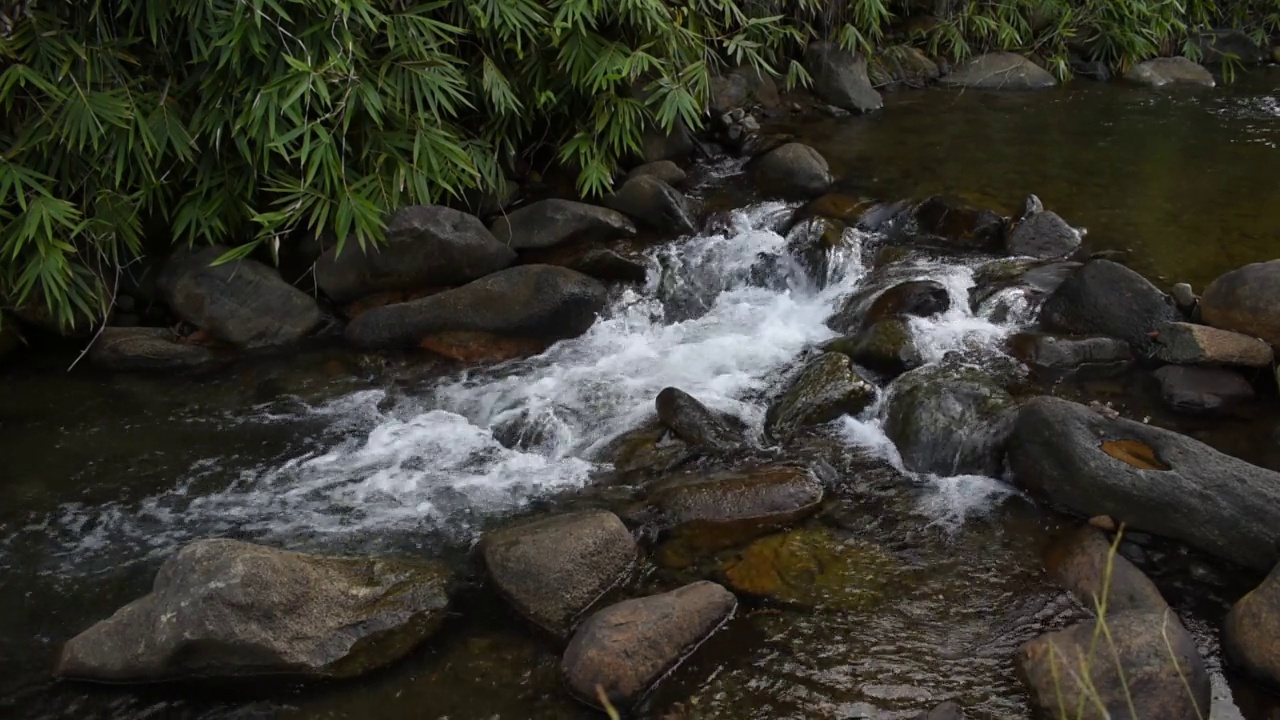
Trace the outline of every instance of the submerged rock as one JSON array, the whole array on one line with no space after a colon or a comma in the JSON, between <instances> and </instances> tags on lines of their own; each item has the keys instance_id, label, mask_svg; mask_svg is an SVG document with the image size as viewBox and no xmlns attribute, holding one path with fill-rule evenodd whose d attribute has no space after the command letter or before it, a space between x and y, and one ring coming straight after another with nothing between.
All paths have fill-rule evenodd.
<instances>
[{"instance_id":1,"label":"submerged rock","mask_svg":"<svg viewBox=\"0 0 1280 720\"><path fill-rule=\"evenodd\" d=\"M1028 689L1033 709L1047 717L1057 717L1062 707L1082 710L1076 717L1098 720L1123 717L1135 720L1202 720L1210 715L1211 681L1195 642L1174 613L1167 609L1151 611L1137 610L1109 613L1106 618L1106 635L1098 628L1099 620L1088 620L1064 630L1040 636L1021 647L1017 657L1018 671Z\"/></svg>"},{"instance_id":2,"label":"submerged rock","mask_svg":"<svg viewBox=\"0 0 1280 720\"><path fill-rule=\"evenodd\" d=\"M1010 255L1030 257L1041 259L1061 258L1070 255L1080 248L1082 242L1081 233L1052 211L1041 211L1022 218L1007 235L1005 243L1005 251Z\"/></svg>"},{"instance_id":3,"label":"submerged rock","mask_svg":"<svg viewBox=\"0 0 1280 720\"><path fill-rule=\"evenodd\" d=\"M921 366L924 362L910 329L903 318L889 318L875 323L854 335L836 339L823 346L824 351L841 353L850 357L854 362L875 372L893 377Z\"/></svg>"},{"instance_id":4,"label":"submerged rock","mask_svg":"<svg viewBox=\"0 0 1280 720\"><path fill-rule=\"evenodd\" d=\"M583 333L591 326L606 303L606 291L598 281L568 269L544 265L524 265L501 271L458 288L408 302L389 305L366 311L347 325L346 336L354 345L364 348L385 348L408 347L435 340L433 349L477 335L482 339L514 339L546 344Z\"/></svg>"},{"instance_id":5,"label":"submerged rock","mask_svg":"<svg viewBox=\"0 0 1280 720\"><path fill-rule=\"evenodd\" d=\"M784 441L804 427L824 424L844 415L856 415L873 402L876 396L876 387L856 373L848 356L838 353L828 352L809 362L778 399L771 404L766 414L765 430L774 439Z\"/></svg>"},{"instance_id":6,"label":"submerged rock","mask_svg":"<svg viewBox=\"0 0 1280 720\"><path fill-rule=\"evenodd\" d=\"M315 679L351 677L369 672L397 660L436 631L444 619L452 581L447 572L435 564L397 560L313 556L224 539L196 541L184 547L161 566L151 593L129 604L69 641L59 655L54 674L61 678L114 682L131 682L278 675Z\"/></svg>"},{"instance_id":7,"label":"submerged rock","mask_svg":"<svg viewBox=\"0 0 1280 720\"><path fill-rule=\"evenodd\" d=\"M947 247L976 250L995 250L1001 246L1005 224L1004 218L990 209L980 208L959 199L942 196L933 196L914 208L912 215L918 230L926 239Z\"/></svg>"},{"instance_id":8,"label":"submerged rock","mask_svg":"<svg viewBox=\"0 0 1280 720\"><path fill-rule=\"evenodd\" d=\"M1048 299L1042 308L1040 320L1047 328L1082 335L1104 335L1125 340L1139 356L1148 357L1155 351L1151 334L1165 323L1177 321L1180 316L1171 299L1140 275L1125 267L1109 260L1092 260L1068 277Z\"/></svg>"},{"instance_id":9,"label":"submerged rock","mask_svg":"<svg viewBox=\"0 0 1280 720\"><path fill-rule=\"evenodd\" d=\"M1267 576L1260 585L1237 601L1226 616L1223 626L1223 649L1231 662L1272 687L1280 687L1280 566L1276 566Z\"/></svg>"},{"instance_id":10,"label":"submerged rock","mask_svg":"<svg viewBox=\"0 0 1280 720\"><path fill-rule=\"evenodd\" d=\"M466 283L510 266L517 259L514 251L496 239L477 217L443 206L411 206L396 211L388 221L385 244L362 249L353 242L346 242L340 254L336 245L324 252L315 263L316 284L328 297L338 303L347 303L372 294L397 291L411 291Z\"/></svg>"},{"instance_id":11,"label":"submerged rock","mask_svg":"<svg viewBox=\"0 0 1280 720\"><path fill-rule=\"evenodd\" d=\"M566 636L576 618L618 583L632 567L637 551L635 540L617 516L602 509L551 516L486 533L481 542L484 562L498 590L523 616L556 636Z\"/></svg>"},{"instance_id":12,"label":"submerged rock","mask_svg":"<svg viewBox=\"0 0 1280 720\"><path fill-rule=\"evenodd\" d=\"M1154 583L1125 557L1112 551L1112 545L1100 531L1090 526L1082 526L1056 539L1046 554L1046 567L1052 580L1070 592L1091 611L1104 606L1110 612L1137 610L1164 611L1168 606Z\"/></svg>"},{"instance_id":13,"label":"submerged rock","mask_svg":"<svg viewBox=\"0 0 1280 720\"><path fill-rule=\"evenodd\" d=\"M1011 90L1037 90L1056 86L1057 82L1050 73L1022 56L1007 52L994 52L974 57L960 64L949 74L941 77L939 82L945 86Z\"/></svg>"},{"instance_id":14,"label":"submerged rock","mask_svg":"<svg viewBox=\"0 0 1280 720\"><path fill-rule=\"evenodd\" d=\"M313 298L287 283L271 268L250 259L235 260L216 266L212 265L228 248L215 246L195 251L180 249L172 254L158 280L162 296L175 315L199 328L215 339L242 348L253 348L284 345L298 341L316 329L323 321L323 315Z\"/></svg>"},{"instance_id":15,"label":"submerged rock","mask_svg":"<svg viewBox=\"0 0 1280 720\"><path fill-rule=\"evenodd\" d=\"M819 152L804 144L791 142L781 146L764 154L752 161L753 175L763 194L786 198L807 198L820 195L829 189L832 179L827 162Z\"/></svg>"},{"instance_id":16,"label":"submerged rock","mask_svg":"<svg viewBox=\"0 0 1280 720\"><path fill-rule=\"evenodd\" d=\"M651 175L673 187L678 187L686 180L687 174L680 166L670 160L661 160L643 164L632 169L626 176L627 180L644 175Z\"/></svg>"},{"instance_id":17,"label":"submerged rock","mask_svg":"<svg viewBox=\"0 0 1280 720\"><path fill-rule=\"evenodd\" d=\"M1195 547L1249 567L1270 568L1280 557L1280 474L1221 453L1197 441L1174 432L1122 419L1104 417L1081 405L1056 398L1039 397L1022 406L1008 446L1008 460L1017 484L1050 502L1085 517L1108 516L1134 530L1179 539Z\"/></svg>"},{"instance_id":18,"label":"submerged rock","mask_svg":"<svg viewBox=\"0 0 1280 720\"><path fill-rule=\"evenodd\" d=\"M668 387L661 391L655 401L659 421L689 446L716 451L728 451L742 446L744 439L741 429L736 427L725 417L711 410L689 394L674 387Z\"/></svg>"},{"instance_id":19,"label":"submerged rock","mask_svg":"<svg viewBox=\"0 0 1280 720\"><path fill-rule=\"evenodd\" d=\"M210 348L184 342L169 328L136 328L106 327L101 333L90 350L89 359L94 366L108 370L155 370L164 371L189 370L208 366L217 362L218 358Z\"/></svg>"},{"instance_id":20,"label":"submerged rock","mask_svg":"<svg viewBox=\"0 0 1280 720\"><path fill-rule=\"evenodd\" d=\"M1161 87L1169 85L1189 85L1213 88L1216 84L1212 75L1208 70L1185 57L1162 57L1144 61L1130 67L1123 76L1126 80L1155 87Z\"/></svg>"},{"instance_id":21,"label":"submerged rock","mask_svg":"<svg viewBox=\"0 0 1280 720\"><path fill-rule=\"evenodd\" d=\"M653 174L642 174L626 180L618 190L604 199L607 206L633 218L639 222L661 232L679 235L690 234L696 231L692 210L686 196Z\"/></svg>"},{"instance_id":22,"label":"submerged rock","mask_svg":"<svg viewBox=\"0 0 1280 720\"><path fill-rule=\"evenodd\" d=\"M622 602L599 611L584 622L575 633L564 654L561 665L567 685L577 698L598 707L597 688L601 688L610 703L626 708L639 699L644 692L684 659L703 641L731 617L737 606L736 598L719 584L702 581L662 594Z\"/></svg>"},{"instance_id":23,"label":"submerged rock","mask_svg":"<svg viewBox=\"0 0 1280 720\"><path fill-rule=\"evenodd\" d=\"M912 471L947 476L966 474L999 476L1005 443L1013 420L1014 400L988 374L977 368L936 365L914 370L900 377L891 388L884 428L886 434L895 444L905 466Z\"/></svg>"},{"instance_id":24,"label":"submerged rock","mask_svg":"<svg viewBox=\"0 0 1280 720\"><path fill-rule=\"evenodd\" d=\"M1280 347L1280 259L1246 265L1224 274L1215 280L1205 289L1200 302L1201 318L1205 324L1259 338L1276 347Z\"/></svg>"},{"instance_id":25,"label":"submerged rock","mask_svg":"<svg viewBox=\"0 0 1280 720\"><path fill-rule=\"evenodd\" d=\"M1160 384L1162 397L1171 408L1180 412L1196 414L1208 414L1226 412L1251 399L1256 395L1251 384L1238 373L1222 368L1171 365L1160 368L1153 374Z\"/></svg>"},{"instance_id":26,"label":"submerged rock","mask_svg":"<svg viewBox=\"0 0 1280 720\"><path fill-rule=\"evenodd\" d=\"M826 102L839 108L853 112L870 112L881 108L883 104L881 96L872 86L868 77L866 60L860 56L856 56L829 42L816 42L809 45L805 54L805 65L813 80L813 91Z\"/></svg>"},{"instance_id":27,"label":"submerged rock","mask_svg":"<svg viewBox=\"0 0 1280 720\"><path fill-rule=\"evenodd\" d=\"M500 217L491 224L490 230L497 241L514 250L554 247L558 245L583 242L591 242L634 237L637 231L631 221L621 213L611 209L563 199L549 199L536 202Z\"/></svg>"},{"instance_id":28,"label":"submerged rock","mask_svg":"<svg viewBox=\"0 0 1280 720\"><path fill-rule=\"evenodd\" d=\"M1070 373L1091 377L1098 377L1117 373L1127 368L1133 362L1133 354L1128 344L1122 340L1106 337L1081 337L1057 336L1039 333L1017 333L1008 340L1011 355L1033 369L1045 373Z\"/></svg>"},{"instance_id":29,"label":"submerged rock","mask_svg":"<svg viewBox=\"0 0 1280 720\"><path fill-rule=\"evenodd\" d=\"M1155 354L1156 359L1173 364L1206 365L1231 365L1255 368L1270 368L1274 362L1274 351L1265 341L1239 333L1191 323L1175 322L1161 325L1157 331Z\"/></svg>"},{"instance_id":30,"label":"submerged rock","mask_svg":"<svg viewBox=\"0 0 1280 720\"><path fill-rule=\"evenodd\" d=\"M727 584L736 592L785 603L848 612L867 612L885 603L885 591L898 585L900 578L895 577L903 564L880 547L861 540L840 537L827 527L813 524L786 533L770 535L753 542L725 563L723 573Z\"/></svg>"},{"instance_id":31,"label":"submerged rock","mask_svg":"<svg viewBox=\"0 0 1280 720\"><path fill-rule=\"evenodd\" d=\"M938 705L932 709L917 716L915 720L965 720L965 714L962 708L954 702L949 701Z\"/></svg>"}]
</instances>

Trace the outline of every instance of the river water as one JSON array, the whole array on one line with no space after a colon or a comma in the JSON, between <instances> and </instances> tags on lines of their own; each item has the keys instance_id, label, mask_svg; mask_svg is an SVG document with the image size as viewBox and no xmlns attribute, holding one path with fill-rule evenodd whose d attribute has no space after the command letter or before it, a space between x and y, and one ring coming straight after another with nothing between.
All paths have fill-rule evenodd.
<instances>
[{"instance_id":1,"label":"river water","mask_svg":"<svg viewBox=\"0 0 1280 720\"><path fill-rule=\"evenodd\" d=\"M558 689L557 654L482 589L466 590L447 629L404 662L369 678L326 687L243 689L88 688L50 683L46 672L60 643L146 590L158 563L177 546L196 537L229 536L308 551L440 556L466 569L468 548L481 531L515 514L582 505L624 508L632 489L611 483L600 452L610 439L650 419L656 393L672 384L759 430L768 401L802 352L835 335L824 322L847 294L884 275L942 281L954 300L947 314L911 323L928 361L950 352L1003 378L1020 393L1048 392L1113 402L1129 415L1181 430L1256 463L1280 470L1273 397L1239 418L1204 423L1172 417L1153 402L1150 380L1139 375L1085 385L1039 386L1002 353L1004 338L1033 323L1036 308L1013 291L971 310L967 295L982 257L939 257L914 248L884 267L876 258L885 238L853 230L824 277L810 277L791 254L782 227L796 206L753 199L736 163L723 162L705 171L692 194L719 211L701 234L650 248L647 284L615 289L608 311L586 334L528 360L464 372L418 359L361 357L332 352L261 362L196 380L22 370L0 379L0 714L23 718L591 718ZM904 472L882 430L878 405L785 452L831 466L832 499L812 528L874 567L873 593L781 608L751 605L646 700L645 712L657 717L675 707L687 718L905 718L945 699L956 699L977 717L1023 717L1027 710L1009 659L1019 642L1080 617L1080 609L1043 578L1039 554L1046 539L1070 521L1040 509L998 478L920 476ZM1087 83L1036 95L927 91L889 95L883 112L863 118L810 120L791 129L828 156L847 191L885 200L951 192L1010 212L1028 191L1087 232L1089 249L1126 251L1128 263L1164 286L1185 279L1198 287L1227 269L1280 253L1280 72L1263 69L1229 89L1179 94ZM1215 628L1228 604L1257 578L1173 546L1142 538L1131 548L1183 615L1215 670L1215 718L1264 718L1274 704L1250 685L1220 671ZM715 573L713 559L699 565L646 562L632 591L654 590Z\"/></svg>"}]
</instances>

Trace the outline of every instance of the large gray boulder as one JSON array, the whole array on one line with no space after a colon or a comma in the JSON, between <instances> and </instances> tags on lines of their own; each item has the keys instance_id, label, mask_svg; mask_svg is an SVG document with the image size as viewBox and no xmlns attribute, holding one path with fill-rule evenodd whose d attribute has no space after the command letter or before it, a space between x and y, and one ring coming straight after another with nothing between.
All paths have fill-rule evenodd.
<instances>
[{"instance_id":1,"label":"large gray boulder","mask_svg":"<svg viewBox=\"0 0 1280 720\"><path fill-rule=\"evenodd\" d=\"M1213 88L1216 83L1211 73L1203 67L1185 57L1170 57L1168 58L1156 58L1139 63L1129 68L1123 76L1126 80L1154 87L1162 87L1170 85L1186 85Z\"/></svg>"},{"instance_id":2,"label":"large gray boulder","mask_svg":"<svg viewBox=\"0 0 1280 720\"><path fill-rule=\"evenodd\" d=\"M1152 333L1165 323L1180 320L1180 314L1170 298L1136 272L1109 260L1094 260L1087 263L1066 279L1046 301L1041 311L1040 322L1050 329L1081 335L1104 335L1125 340L1138 355L1148 358L1154 351Z\"/></svg>"},{"instance_id":3,"label":"large gray boulder","mask_svg":"<svg viewBox=\"0 0 1280 720\"><path fill-rule=\"evenodd\" d=\"M180 371L205 367L217 361L217 356L208 348L200 345L181 342L179 337L169 328L117 327L108 327L103 330L90 349L89 360L96 367L107 370L134 371Z\"/></svg>"},{"instance_id":4,"label":"large gray boulder","mask_svg":"<svg viewBox=\"0 0 1280 720\"><path fill-rule=\"evenodd\" d=\"M490 229L497 241L515 250L545 248L572 243L600 241L636 236L636 228L624 214L611 209L563 199L549 199L536 202L500 217L491 224Z\"/></svg>"},{"instance_id":5,"label":"large gray boulder","mask_svg":"<svg viewBox=\"0 0 1280 720\"><path fill-rule=\"evenodd\" d=\"M785 441L805 427L824 424L847 414L856 415L872 403L876 397L876 387L856 373L849 357L840 353L828 352L808 362L783 393L770 405L766 414L765 429L774 440Z\"/></svg>"},{"instance_id":6,"label":"large gray boulder","mask_svg":"<svg viewBox=\"0 0 1280 720\"><path fill-rule=\"evenodd\" d=\"M447 571L432 563L397 560L313 556L224 539L194 541L164 562L156 577L153 590L70 640L61 651L54 670L56 677L107 682L133 682L257 676L290 676L311 679L348 677L368 673L400 658L437 630L445 618L452 581Z\"/></svg>"},{"instance_id":7,"label":"large gray boulder","mask_svg":"<svg viewBox=\"0 0 1280 720\"><path fill-rule=\"evenodd\" d=\"M312 297L285 282L276 271L254 260L242 259L212 266L228 248L215 246L197 250L180 249L170 257L158 279L158 286L166 303L177 316L201 329L214 339L242 348L253 348L283 345L298 341L316 329L323 321L323 315Z\"/></svg>"},{"instance_id":8,"label":"large gray boulder","mask_svg":"<svg viewBox=\"0 0 1280 720\"><path fill-rule=\"evenodd\" d=\"M884 428L886 434L898 449L905 467L911 471L948 476L964 474L999 476L1004 448L1014 416L1015 405L1011 396L994 382L990 375L975 367L944 365L926 366L909 372L898 378L890 391Z\"/></svg>"},{"instance_id":9,"label":"large gray boulder","mask_svg":"<svg viewBox=\"0 0 1280 720\"><path fill-rule=\"evenodd\" d=\"M1280 474L1224 454L1183 435L1141 423L1099 415L1087 407L1061 399L1041 396L1022 406L1008 444L1008 460L1017 484L1055 505L1086 517L1108 516L1132 529L1178 539L1202 550L1249 567L1270 569L1280 557Z\"/></svg>"},{"instance_id":10,"label":"large gray boulder","mask_svg":"<svg viewBox=\"0 0 1280 720\"><path fill-rule=\"evenodd\" d=\"M685 196L655 175L643 174L629 178L615 192L604 199L606 205L660 232L676 234L690 234L696 231L692 210Z\"/></svg>"},{"instance_id":11,"label":"large gray boulder","mask_svg":"<svg viewBox=\"0 0 1280 720\"><path fill-rule=\"evenodd\" d=\"M870 112L881 108L883 104L881 96L871 85L868 75L866 59L856 56L829 42L816 42L809 45L805 55L805 66L813 80L813 91L823 100L837 107L854 112Z\"/></svg>"},{"instance_id":12,"label":"large gray boulder","mask_svg":"<svg viewBox=\"0 0 1280 720\"><path fill-rule=\"evenodd\" d=\"M499 592L526 618L556 636L566 637L578 616L618 583L634 565L637 551L635 540L617 516L604 510L593 510L546 517L486 533L481 542L483 558L490 575Z\"/></svg>"},{"instance_id":13,"label":"large gray boulder","mask_svg":"<svg viewBox=\"0 0 1280 720\"><path fill-rule=\"evenodd\" d=\"M972 58L958 65L950 74L942 76L938 81L944 86L1008 90L1040 90L1058 85L1056 79L1047 71L1022 56L1007 52L993 52Z\"/></svg>"},{"instance_id":14,"label":"large gray boulder","mask_svg":"<svg viewBox=\"0 0 1280 720\"><path fill-rule=\"evenodd\" d=\"M734 595L718 584L702 581L666 593L622 602L608 607L593 615L580 626L565 651L560 665L568 687L579 699L594 706L600 706L596 689L600 687L611 704L627 709L649 688L688 656L703 641L732 616L738 604Z\"/></svg>"},{"instance_id":15,"label":"large gray boulder","mask_svg":"<svg viewBox=\"0 0 1280 720\"><path fill-rule=\"evenodd\" d=\"M800 143L788 143L766 153L752 162L752 169L755 180L764 194L786 198L803 199L820 195L830 187L832 179L827 162L815 149Z\"/></svg>"},{"instance_id":16,"label":"large gray boulder","mask_svg":"<svg viewBox=\"0 0 1280 720\"><path fill-rule=\"evenodd\" d=\"M1043 259L1060 258L1070 255L1080 248L1082 241L1081 233L1052 211L1036 212L1021 219L1005 237L1005 251L1011 255Z\"/></svg>"},{"instance_id":17,"label":"large gray boulder","mask_svg":"<svg viewBox=\"0 0 1280 720\"><path fill-rule=\"evenodd\" d=\"M1200 303L1201 319L1205 324L1259 338L1276 347L1280 347L1280 259L1246 265L1227 273L1214 280L1204 291Z\"/></svg>"},{"instance_id":18,"label":"large gray boulder","mask_svg":"<svg viewBox=\"0 0 1280 720\"><path fill-rule=\"evenodd\" d=\"M387 223L385 243L362 249L349 240L339 253L336 245L326 250L315 263L315 276L318 287L335 302L346 303L372 294L395 291L409 291L463 284L510 266L517 257L513 250L497 240L478 218L466 213L441 206L411 206L396 211Z\"/></svg>"},{"instance_id":19,"label":"large gray boulder","mask_svg":"<svg viewBox=\"0 0 1280 720\"><path fill-rule=\"evenodd\" d=\"M1162 324L1157 330L1158 334L1155 340L1155 358L1167 363L1189 365L1224 365L1257 368L1270 368L1274 362L1274 352L1267 342L1244 334L1202 325L1180 322Z\"/></svg>"},{"instance_id":20,"label":"large gray boulder","mask_svg":"<svg viewBox=\"0 0 1280 720\"><path fill-rule=\"evenodd\" d=\"M366 311L351 322L346 329L347 340L361 348L393 348L420 345L427 337L450 333L480 333L485 335L550 342L579 335L589 328L605 305L607 291L599 281L568 269L545 265L524 265L504 270L458 288L413 301L383 306Z\"/></svg>"}]
</instances>

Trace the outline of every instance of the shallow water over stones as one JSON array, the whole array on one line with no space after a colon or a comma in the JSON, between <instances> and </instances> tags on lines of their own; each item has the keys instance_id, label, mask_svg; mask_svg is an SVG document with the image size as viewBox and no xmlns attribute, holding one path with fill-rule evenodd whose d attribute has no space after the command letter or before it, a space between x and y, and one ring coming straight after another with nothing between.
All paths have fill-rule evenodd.
<instances>
[{"instance_id":1,"label":"shallow water over stones","mask_svg":"<svg viewBox=\"0 0 1280 720\"><path fill-rule=\"evenodd\" d=\"M1081 606L1045 576L1042 551L1054 536L1076 524L1036 505L999 478L909 473L882 428L894 386L879 378L878 399L865 409L773 449L763 432L767 408L819 346L839 336L826 321L855 290L927 279L946 291L946 311L903 320L923 363L958 362L995 378L1016 398L1051 392L1076 400L1109 402L1126 417L1180 430L1251 462L1280 469L1275 397L1262 398L1227 418L1180 417L1160 405L1158 384L1138 369L1112 377L1042 384L1004 351L1011 336L1030 327L1043 294L1012 284L971 292L992 256L887 246L877 233L848 228L818 263L796 252L785 231L797 203L759 202L731 163L725 176L701 191L708 207L743 207L715 218L706 232L647 250L648 281L640 287L613 287L605 316L581 337L558 343L538 357L470 371L412 360L328 355L244 366L201 380L37 374L1 379L0 450L10 474L0 488L0 714L25 718L462 718L559 719L596 717L561 689L560 646L537 633L483 583L470 543L513 515L604 507L626 518L645 494L609 472L606 451L617 437L654 420L654 397L673 386L739 423L765 461L806 463L825 488L822 507L799 527L675 557L665 536L643 548L635 574L606 601L659 593L707 578L740 589L738 615L640 704L641 717L752 719L869 717L902 720L953 699L973 717L1024 717L1028 701L1014 674L1013 656L1023 641L1082 619ZM884 199L959 192L1010 206L1032 190L1070 223L1087 227L1086 249L1132 248L1127 264L1149 275L1202 284L1224 270L1265 255L1280 219L1273 210L1276 131L1265 100L1278 92L1252 75L1243 86L1211 94L1172 95L1079 83L1031 97L933 91L888 96L883 114L797 127L849 184ZM47 663L64 640L146 591L159 561L187 540L218 535L309 551L442 558L468 579L441 634L386 671L354 682L308 687L122 689L52 685ZM1216 718L1267 718L1275 703L1223 670L1215 634L1229 605L1260 579L1176 545L1134 534L1121 550L1154 580L1182 617L1213 673ZM1203 249L1231 236L1237 242L1209 257Z\"/></svg>"}]
</instances>

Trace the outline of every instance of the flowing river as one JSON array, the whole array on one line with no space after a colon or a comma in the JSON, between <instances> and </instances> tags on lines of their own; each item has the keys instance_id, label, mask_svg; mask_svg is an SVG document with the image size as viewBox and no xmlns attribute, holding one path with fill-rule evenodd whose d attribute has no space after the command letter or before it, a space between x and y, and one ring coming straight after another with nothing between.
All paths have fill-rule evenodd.
<instances>
[{"instance_id":1,"label":"flowing river","mask_svg":"<svg viewBox=\"0 0 1280 720\"><path fill-rule=\"evenodd\" d=\"M417 359L378 359L335 352L268 360L202 379L111 377L28 368L0 379L0 715L18 718L592 718L559 689L558 654L485 591L463 591L456 621L405 661L370 677L322 687L245 689L96 688L52 683L47 670L60 643L145 591L160 561L185 541L219 535L331 554L434 554L462 567L479 532L521 512L578 505L625 508L631 490L612 481L602 451L610 440L652 418L656 393L671 385L745 421L759 445L765 409L803 352L837 335L825 323L847 295L870 284L921 278L944 284L952 309L909 326L927 362L958 361L984 369L1024 392L1108 401L1264 466L1280 469L1275 401L1244 419L1187 422L1161 409L1141 374L1090 383L1039 384L1004 352L1007 337L1034 324L1037 306L1014 288L970 306L976 268L991 257L942 255L912 247L888 257L879 233L852 229L819 278L806 271L783 228L797 205L757 200L744 190L738 163L707 167L692 194L714 210L702 233L649 248L647 283L614 289L609 309L588 332L530 359L465 372ZM825 465L833 497L813 527L863 569L860 593L829 587L822 603L767 608L748 606L645 702L654 718L677 707L685 718L907 718L944 699L957 699L976 717L1024 717L1027 703L1009 660L1019 643L1080 617L1080 608L1044 577L1039 551L1046 537L1072 521L1038 507L1000 478L908 474L880 426L888 387L867 412L831 423L820 439L781 452ZM1265 69L1214 93L1169 94L1084 82L1035 96L925 91L888 96L884 112L863 118L809 121L791 129L829 157L847 189L885 200L947 192L990 199L1007 212L1029 191L1087 233L1088 249L1128 251L1132 266L1163 286L1185 279L1199 287L1223 271L1280 253L1280 71ZM1216 561L1151 538L1128 547L1181 613L1215 674L1214 718L1264 718L1277 704L1222 670L1215 629L1226 607L1258 578L1223 569ZM705 567L654 560L642 567L639 588L705 576Z\"/></svg>"}]
</instances>

